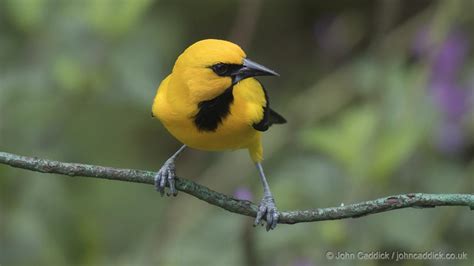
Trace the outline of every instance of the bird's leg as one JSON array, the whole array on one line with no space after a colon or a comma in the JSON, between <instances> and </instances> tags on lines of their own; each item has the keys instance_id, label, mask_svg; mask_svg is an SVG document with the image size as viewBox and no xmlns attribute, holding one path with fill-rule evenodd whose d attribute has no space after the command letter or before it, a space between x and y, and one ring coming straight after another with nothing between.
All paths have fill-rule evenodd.
<instances>
[{"instance_id":1,"label":"bird's leg","mask_svg":"<svg viewBox=\"0 0 474 266\"><path fill-rule=\"evenodd\" d=\"M254 226L259 225L263 217L267 217L265 219L267 223L266 230L274 229L278 223L279 213L276 207L274 199L271 192L262 167L261 163L257 163L256 165L259 172L260 178L262 182L264 191L264 195L259 205L256 219L255 220Z\"/></svg>"},{"instance_id":2,"label":"bird's leg","mask_svg":"<svg viewBox=\"0 0 474 266\"><path fill-rule=\"evenodd\" d=\"M156 190L160 192L161 196L163 196L165 191L166 183L170 184L169 185L169 189L170 193L167 193L168 196L172 195L175 196L177 195L177 191L175 187L175 160L178 156L186 147L186 145L184 145L167 160L156 174L154 179L155 185Z\"/></svg>"}]
</instances>

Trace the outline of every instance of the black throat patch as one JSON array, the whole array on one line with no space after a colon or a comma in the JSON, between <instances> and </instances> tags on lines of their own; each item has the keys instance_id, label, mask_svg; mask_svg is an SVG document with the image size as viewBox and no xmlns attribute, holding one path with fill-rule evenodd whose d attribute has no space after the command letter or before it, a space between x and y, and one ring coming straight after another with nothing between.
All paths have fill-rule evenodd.
<instances>
[{"instance_id":1,"label":"black throat patch","mask_svg":"<svg viewBox=\"0 0 474 266\"><path fill-rule=\"evenodd\" d=\"M198 107L199 111L194 117L194 122L197 127L200 131L215 131L218 127L223 121L230 113L230 107L234 100L233 93L233 85L225 90L222 94L210 100L199 102Z\"/></svg>"}]
</instances>

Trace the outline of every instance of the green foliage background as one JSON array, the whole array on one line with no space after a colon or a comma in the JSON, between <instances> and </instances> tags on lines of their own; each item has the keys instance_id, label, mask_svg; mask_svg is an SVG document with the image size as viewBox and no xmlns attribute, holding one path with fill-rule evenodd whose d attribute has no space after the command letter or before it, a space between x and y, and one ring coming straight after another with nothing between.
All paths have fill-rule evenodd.
<instances>
[{"instance_id":1,"label":"green foliage background","mask_svg":"<svg viewBox=\"0 0 474 266\"><path fill-rule=\"evenodd\" d=\"M281 78L261 78L270 94L272 106L287 117L289 124L274 127L265 134L265 168L279 208L283 210L336 206L393 194L412 192L443 193L473 193L474 161L473 55L470 49L457 68L455 82L466 96L451 105L466 105L456 123L462 137L460 144L449 142L458 135L439 140L447 116L430 90L430 77L438 75L432 68L437 54L453 29L462 29L462 36L469 44L473 39L473 2L468 0L446 1L218 1L122 0L118 1L0 0L0 150L52 159L129 168L156 169L180 146L149 113L158 83L169 73L175 59L187 46L200 39L211 38L229 39L243 46L250 58L278 71ZM325 252L390 251L420 252L425 251L468 252L468 261L401 261L397 265L472 265L474 245L473 213L467 208L405 209L357 219L294 225L280 225L269 234L261 228L252 228L252 219L232 214L180 193L177 198L160 198L151 186L39 174L0 166L0 265L344 265L348 264L377 265L390 262L326 260ZM260 199L261 190L256 171L245 151L210 153L189 150L178 160L178 174L228 194L247 188L253 192L254 203ZM430 33L431 39L421 55L412 51L422 30ZM448 99L452 90L438 100Z\"/></svg>"}]
</instances>

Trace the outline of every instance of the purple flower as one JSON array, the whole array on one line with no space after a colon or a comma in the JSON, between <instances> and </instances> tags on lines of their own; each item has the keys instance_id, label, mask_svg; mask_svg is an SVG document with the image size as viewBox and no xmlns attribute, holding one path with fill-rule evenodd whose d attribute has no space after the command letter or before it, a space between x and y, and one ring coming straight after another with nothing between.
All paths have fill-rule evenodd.
<instances>
[{"instance_id":1,"label":"purple flower","mask_svg":"<svg viewBox=\"0 0 474 266\"><path fill-rule=\"evenodd\" d=\"M465 56L466 56L469 50L469 43L468 39L463 31L459 29L451 30L439 47L436 47L435 43L430 34L430 29L426 26L424 26L415 34L411 48L413 54L418 57L425 58L433 58L434 63L432 66L433 78L440 77L444 79L451 79L456 78L456 74L461 66L463 65Z\"/></svg>"},{"instance_id":2,"label":"purple flower","mask_svg":"<svg viewBox=\"0 0 474 266\"><path fill-rule=\"evenodd\" d=\"M251 191L246 187L239 187L233 192L234 197L238 199L251 201L253 197L253 195Z\"/></svg>"},{"instance_id":3,"label":"purple flower","mask_svg":"<svg viewBox=\"0 0 474 266\"><path fill-rule=\"evenodd\" d=\"M448 33L436 51L434 42L429 35L430 30L425 27L419 31L414 40L414 44L412 48L415 55L429 59L432 63L428 86L428 91L432 97L435 104L442 115L442 119L440 125L435 134L436 145L440 151L449 154L459 153L463 150L465 142L465 137L462 130L462 126L463 118L470 108L473 103L468 100L471 96L471 91L460 85L459 78L459 73L464 64L470 48L469 42L465 32L459 29L453 29Z\"/></svg>"},{"instance_id":4,"label":"purple flower","mask_svg":"<svg viewBox=\"0 0 474 266\"><path fill-rule=\"evenodd\" d=\"M460 69L463 65L465 61L466 56L469 50L469 44L465 34L459 30L454 30L447 34L445 41L441 45L438 53L435 57L432 72L432 82L448 81L455 82L458 73Z\"/></svg>"},{"instance_id":5,"label":"purple flower","mask_svg":"<svg viewBox=\"0 0 474 266\"><path fill-rule=\"evenodd\" d=\"M435 102L438 107L445 115L447 120L460 120L469 108L469 91L466 89L456 85L456 83L444 81L445 82L439 81L431 85L432 94Z\"/></svg>"}]
</instances>

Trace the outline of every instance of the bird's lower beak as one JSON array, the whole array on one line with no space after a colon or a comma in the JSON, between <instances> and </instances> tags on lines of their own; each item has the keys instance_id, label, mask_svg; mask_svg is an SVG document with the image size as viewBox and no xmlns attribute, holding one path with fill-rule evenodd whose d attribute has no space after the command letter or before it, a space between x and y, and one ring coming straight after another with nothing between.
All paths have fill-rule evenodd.
<instances>
[{"instance_id":1,"label":"bird's lower beak","mask_svg":"<svg viewBox=\"0 0 474 266\"><path fill-rule=\"evenodd\" d=\"M244 59L243 62L243 66L237 71L232 75L233 79L233 84L235 84L240 81L247 78L257 76L279 76L279 74L272 70L264 66L252 61L248 59Z\"/></svg>"}]
</instances>

